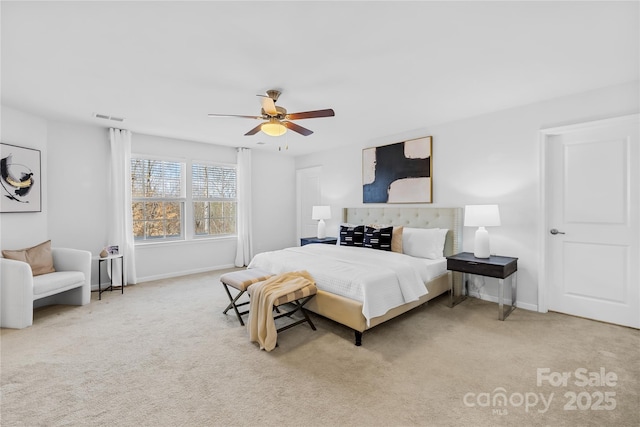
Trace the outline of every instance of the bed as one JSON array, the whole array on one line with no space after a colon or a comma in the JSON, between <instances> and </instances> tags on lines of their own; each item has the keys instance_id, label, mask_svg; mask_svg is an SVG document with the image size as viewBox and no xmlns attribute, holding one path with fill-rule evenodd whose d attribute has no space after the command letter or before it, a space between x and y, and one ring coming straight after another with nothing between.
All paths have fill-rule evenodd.
<instances>
[{"instance_id":1,"label":"bed","mask_svg":"<svg viewBox=\"0 0 640 427\"><path fill-rule=\"evenodd\" d=\"M359 247L342 247L338 245L313 244L305 246L257 254L250 263L249 268L258 268L277 274L294 270L308 270L315 279L318 290L316 296L305 306L308 310L351 328L355 333L355 345L361 345L363 332L402 314L448 291L451 286L452 274L446 270L446 259L425 259L397 253ZM356 225L377 225L410 228L414 233L416 229L445 229L443 256L460 252L462 235L462 208L408 208L364 207L360 208L344 208L342 223ZM383 286L386 282L393 285Z\"/></svg>"}]
</instances>

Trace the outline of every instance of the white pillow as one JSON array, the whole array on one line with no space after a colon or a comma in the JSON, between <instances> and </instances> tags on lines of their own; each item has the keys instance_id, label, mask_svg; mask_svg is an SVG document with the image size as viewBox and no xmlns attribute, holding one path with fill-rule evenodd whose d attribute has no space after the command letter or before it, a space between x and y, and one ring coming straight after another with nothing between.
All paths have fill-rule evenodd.
<instances>
[{"instance_id":1,"label":"white pillow","mask_svg":"<svg viewBox=\"0 0 640 427\"><path fill-rule=\"evenodd\" d=\"M444 248L446 237L448 230L439 228L423 229L405 227L403 231L403 253L415 257L433 259L438 259L444 257Z\"/></svg>"}]
</instances>

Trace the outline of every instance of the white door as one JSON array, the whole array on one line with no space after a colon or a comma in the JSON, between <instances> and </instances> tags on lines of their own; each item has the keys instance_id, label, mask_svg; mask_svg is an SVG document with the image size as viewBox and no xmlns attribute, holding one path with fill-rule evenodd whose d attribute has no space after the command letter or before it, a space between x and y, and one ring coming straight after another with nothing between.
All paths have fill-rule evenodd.
<instances>
[{"instance_id":1,"label":"white door","mask_svg":"<svg viewBox=\"0 0 640 427\"><path fill-rule=\"evenodd\" d=\"M321 205L321 187L320 183L321 173L321 167L311 167L297 170L297 202L298 242L301 237L311 237L317 235L317 221L312 220L312 207L315 205Z\"/></svg>"},{"instance_id":2,"label":"white door","mask_svg":"<svg viewBox=\"0 0 640 427\"><path fill-rule=\"evenodd\" d=\"M640 155L637 116L631 119L609 120L590 125L571 127L569 131L556 135L550 134L546 139L546 157L547 167L546 192L548 211L546 236L548 309L587 318L633 327L640 328L640 212L639 208L640 190Z\"/></svg>"}]
</instances>

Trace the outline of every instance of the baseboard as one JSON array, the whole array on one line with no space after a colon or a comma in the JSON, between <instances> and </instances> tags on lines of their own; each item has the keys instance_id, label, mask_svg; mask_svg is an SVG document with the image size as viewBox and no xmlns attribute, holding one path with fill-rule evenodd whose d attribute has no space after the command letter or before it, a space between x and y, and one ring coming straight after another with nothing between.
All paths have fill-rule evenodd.
<instances>
[{"instance_id":1,"label":"baseboard","mask_svg":"<svg viewBox=\"0 0 640 427\"><path fill-rule=\"evenodd\" d=\"M469 291L469 296L477 298L483 300L493 302L497 304L498 302L498 297L477 292ZM519 308L531 311L538 311L537 305L535 304L524 303L516 299L516 307Z\"/></svg>"},{"instance_id":2,"label":"baseboard","mask_svg":"<svg viewBox=\"0 0 640 427\"><path fill-rule=\"evenodd\" d=\"M193 274L203 273L213 271L222 270L236 267L232 264L227 265L219 265L217 266L198 269L180 271L157 275L141 277L137 277L137 283L147 282L156 280L165 279L183 276Z\"/></svg>"}]
</instances>

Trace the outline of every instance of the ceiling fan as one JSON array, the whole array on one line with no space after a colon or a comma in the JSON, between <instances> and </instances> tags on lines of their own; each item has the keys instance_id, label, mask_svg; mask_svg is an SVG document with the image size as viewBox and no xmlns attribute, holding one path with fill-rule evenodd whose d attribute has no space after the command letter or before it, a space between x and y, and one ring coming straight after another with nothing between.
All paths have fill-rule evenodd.
<instances>
[{"instance_id":1,"label":"ceiling fan","mask_svg":"<svg viewBox=\"0 0 640 427\"><path fill-rule=\"evenodd\" d=\"M275 104L279 97L281 92L277 90L268 90L265 95L258 95L261 99L261 115L256 116L244 115L214 114L208 114L209 117L233 117L259 119L265 121L246 133L245 136L254 135L260 131L272 136L279 136L285 133L287 128L304 136L312 135L313 131L293 123L292 120L327 117L331 117L335 115L333 109L327 109L293 113L287 113L286 109Z\"/></svg>"}]
</instances>

